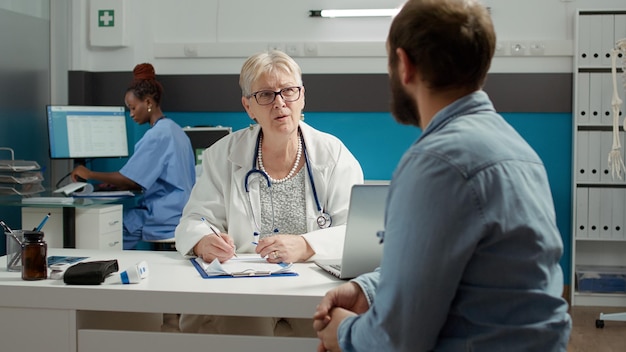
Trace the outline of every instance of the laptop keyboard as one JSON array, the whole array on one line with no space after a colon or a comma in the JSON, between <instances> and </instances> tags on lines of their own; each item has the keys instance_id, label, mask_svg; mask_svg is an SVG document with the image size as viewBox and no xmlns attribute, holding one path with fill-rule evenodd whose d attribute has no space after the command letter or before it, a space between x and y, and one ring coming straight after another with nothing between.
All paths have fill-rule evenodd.
<instances>
[{"instance_id":1,"label":"laptop keyboard","mask_svg":"<svg viewBox=\"0 0 626 352\"><path fill-rule=\"evenodd\" d=\"M330 267L336 270L340 271L341 269L341 264L330 264Z\"/></svg>"}]
</instances>

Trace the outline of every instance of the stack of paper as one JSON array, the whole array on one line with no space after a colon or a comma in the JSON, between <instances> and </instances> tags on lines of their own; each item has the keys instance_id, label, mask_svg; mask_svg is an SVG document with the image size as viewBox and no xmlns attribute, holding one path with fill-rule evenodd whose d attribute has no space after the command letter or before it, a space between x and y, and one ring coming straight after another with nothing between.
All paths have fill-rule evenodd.
<instances>
[{"instance_id":1,"label":"stack of paper","mask_svg":"<svg viewBox=\"0 0 626 352\"><path fill-rule=\"evenodd\" d=\"M30 195L43 192L45 190L42 184L43 178L42 172L37 172L40 168L36 161L14 160L0 160L0 195ZM9 148L0 148L10 150L13 158L13 151Z\"/></svg>"},{"instance_id":2,"label":"stack of paper","mask_svg":"<svg viewBox=\"0 0 626 352\"><path fill-rule=\"evenodd\" d=\"M233 258L223 263L216 259L209 263L207 263L200 258L194 258L196 267L209 277L225 276L236 277L251 277L260 276L283 275L297 275L292 269L292 263L281 263L279 264L269 263L264 259L257 257L240 257L238 258Z\"/></svg>"}]
</instances>

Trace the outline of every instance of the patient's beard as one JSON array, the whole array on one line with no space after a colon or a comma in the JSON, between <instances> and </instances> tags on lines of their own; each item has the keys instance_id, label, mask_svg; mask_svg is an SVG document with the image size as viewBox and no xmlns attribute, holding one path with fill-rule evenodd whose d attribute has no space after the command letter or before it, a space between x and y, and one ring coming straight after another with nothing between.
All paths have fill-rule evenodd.
<instances>
[{"instance_id":1,"label":"patient's beard","mask_svg":"<svg viewBox=\"0 0 626 352\"><path fill-rule=\"evenodd\" d=\"M408 94L404 89L396 72L392 71L390 75L390 85L392 94L391 107L391 111L397 121L402 124L412 125L420 127L420 118L415 99Z\"/></svg>"}]
</instances>

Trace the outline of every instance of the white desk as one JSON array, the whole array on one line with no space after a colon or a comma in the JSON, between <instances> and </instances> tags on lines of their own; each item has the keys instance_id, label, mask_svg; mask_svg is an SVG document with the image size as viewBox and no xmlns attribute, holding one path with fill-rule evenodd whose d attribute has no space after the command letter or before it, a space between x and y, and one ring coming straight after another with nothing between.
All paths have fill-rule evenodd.
<instances>
[{"instance_id":1,"label":"white desk","mask_svg":"<svg viewBox=\"0 0 626 352\"><path fill-rule=\"evenodd\" d=\"M123 206L119 204L96 204L88 207L65 208L29 207L22 207L22 229L29 229L37 225L48 212L52 215L46 223L43 229L48 248L67 248L119 250L123 250ZM74 227L74 236L65 236L68 223ZM68 216L68 211L73 212Z\"/></svg>"},{"instance_id":2,"label":"white desk","mask_svg":"<svg viewBox=\"0 0 626 352\"><path fill-rule=\"evenodd\" d=\"M38 224L47 212L57 213L50 219L43 230L49 240L48 243L49 247L63 248L122 249L122 207L132 207L136 204L138 196L118 199L114 198L75 198L74 202L69 204L43 202L39 203L22 203L22 196L0 196L0 206L17 206L22 208L22 227L27 229ZM42 194L42 196L51 196L50 190ZM15 229L20 227L15 224L8 224ZM34 213L32 209L39 209Z\"/></svg>"},{"instance_id":3,"label":"white desk","mask_svg":"<svg viewBox=\"0 0 626 352\"><path fill-rule=\"evenodd\" d=\"M43 351L170 351L198 349L220 351L316 351L317 339L307 338L263 337L160 332L162 313L185 313L245 316L258 316L311 318L316 306L327 291L344 282L330 276L312 264L297 264L295 268L299 276L283 277L203 279L189 261L176 252L130 251L106 251L75 249L51 249L49 255L89 256L89 260L117 259L121 271L141 260L148 262L150 276L139 284L121 285L116 274L111 276L101 286L69 286L59 280L23 281L19 273L6 271L6 257L0 259L0 350Z\"/></svg>"}]
</instances>

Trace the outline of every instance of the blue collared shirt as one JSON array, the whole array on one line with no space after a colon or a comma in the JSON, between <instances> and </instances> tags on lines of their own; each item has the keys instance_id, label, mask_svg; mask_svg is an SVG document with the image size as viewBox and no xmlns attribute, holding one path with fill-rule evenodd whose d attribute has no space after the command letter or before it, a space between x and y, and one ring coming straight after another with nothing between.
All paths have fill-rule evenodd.
<instances>
[{"instance_id":1,"label":"blue collared shirt","mask_svg":"<svg viewBox=\"0 0 626 352\"><path fill-rule=\"evenodd\" d=\"M456 101L440 111L433 119L416 142L407 150L394 173L387 201L383 259L378 270L355 279L370 301L370 309L364 314L344 320L338 330L340 346L347 351L566 351L571 325L567 303L562 297L563 275L559 262L563 251L563 243L556 225L555 213L545 168L539 157L517 132L496 112L486 93L478 91Z\"/></svg>"}]
</instances>

